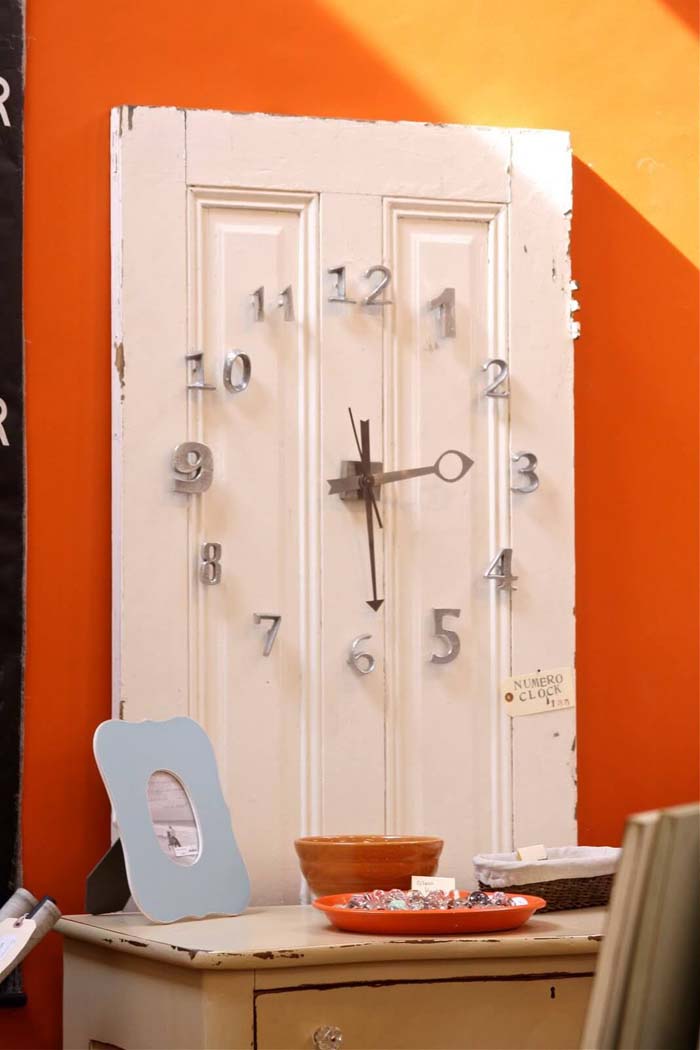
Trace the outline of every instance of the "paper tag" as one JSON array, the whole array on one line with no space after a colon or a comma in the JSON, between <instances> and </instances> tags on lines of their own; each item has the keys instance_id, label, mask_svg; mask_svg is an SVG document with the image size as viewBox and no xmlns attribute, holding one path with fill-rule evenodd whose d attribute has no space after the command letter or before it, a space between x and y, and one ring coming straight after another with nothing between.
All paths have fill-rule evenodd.
<instances>
[{"instance_id":1,"label":"paper tag","mask_svg":"<svg viewBox=\"0 0 700 1050\"><path fill-rule=\"evenodd\" d=\"M512 717L575 708L575 685L573 669L565 667L551 670L540 670L503 680L501 686L502 695L507 714Z\"/></svg>"},{"instance_id":2,"label":"paper tag","mask_svg":"<svg viewBox=\"0 0 700 1050\"><path fill-rule=\"evenodd\" d=\"M454 878L445 877L411 876L411 889L416 890L425 895L431 892L440 890L446 892L450 892L455 890L456 886Z\"/></svg>"},{"instance_id":3,"label":"paper tag","mask_svg":"<svg viewBox=\"0 0 700 1050\"><path fill-rule=\"evenodd\" d=\"M544 845L539 844L531 846L521 847L516 849L517 860L529 862L539 861L547 859L547 852Z\"/></svg>"},{"instance_id":4,"label":"paper tag","mask_svg":"<svg viewBox=\"0 0 700 1050\"><path fill-rule=\"evenodd\" d=\"M13 918L8 918L0 921L0 975L10 968L14 960L23 949L36 929L36 922L32 919L25 918L21 920Z\"/></svg>"}]
</instances>

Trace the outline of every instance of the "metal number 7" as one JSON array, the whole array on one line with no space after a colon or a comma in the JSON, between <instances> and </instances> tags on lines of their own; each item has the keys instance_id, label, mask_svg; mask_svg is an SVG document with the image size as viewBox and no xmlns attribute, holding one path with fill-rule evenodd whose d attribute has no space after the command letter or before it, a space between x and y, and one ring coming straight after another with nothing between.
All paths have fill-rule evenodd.
<instances>
[{"instance_id":1,"label":"metal number 7","mask_svg":"<svg viewBox=\"0 0 700 1050\"><path fill-rule=\"evenodd\" d=\"M431 654L431 662L446 664L456 659L459 654L461 646L458 634L454 631L444 628L443 619L447 616L458 618L461 613L460 609L435 608L433 611L435 627L434 629L435 637L444 641L447 647L446 651L443 655Z\"/></svg>"},{"instance_id":2,"label":"metal number 7","mask_svg":"<svg viewBox=\"0 0 700 1050\"><path fill-rule=\"evenodd\" d=\"M265 620L273 621L272 625L266 633L263 651L263 656L269 656L271 652L278 633L280 628L282 616L278 614L259 614L255 613L253 617L255 623L258 624Z\"/></svg>"}]
</instances>

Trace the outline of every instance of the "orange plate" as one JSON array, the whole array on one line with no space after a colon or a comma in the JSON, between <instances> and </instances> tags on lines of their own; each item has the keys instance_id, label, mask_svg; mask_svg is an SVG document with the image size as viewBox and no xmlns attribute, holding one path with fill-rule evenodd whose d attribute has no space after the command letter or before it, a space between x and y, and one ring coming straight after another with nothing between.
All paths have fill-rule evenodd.
<instances>
[{"instance_id":1,"label":"orange plate","mask_svg":"<svg viewBox=\"0 0 700 1050\"><path fill-rule=\"evenodd\" d=\"M470 909L445 911L434 909L418 911L366 911L342 907L353 894L345 893L321 897L313 901L313 906L325 913L330 922L340 930L363 933L391 935L414 935L461 934L498 931L518 928L530 919L534 912L544 907L547 902L540 897L517 894L526 898L528 904L502 908L474 907ZM462 897L468 897L469 891L459 891Z\"/></svg>"}]
</instances>

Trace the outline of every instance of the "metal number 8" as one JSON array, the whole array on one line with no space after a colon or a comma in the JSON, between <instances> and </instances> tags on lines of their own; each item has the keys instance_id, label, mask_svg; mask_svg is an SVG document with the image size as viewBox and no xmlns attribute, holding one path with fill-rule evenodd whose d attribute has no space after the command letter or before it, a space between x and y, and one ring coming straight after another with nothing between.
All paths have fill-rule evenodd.
<instances>
[{"instance_id":1,"label":"metal number 8","mask_svg":"<svg viewBox=\"0 0 700 1050\"><path fill-rule=\"evenodd\" d=\"M174 491L192 494L206 492L213 482L213 456L211 450L207 445L197 442L184 442L175 447L172 457L172 467L175 473L180 476L174 480Z\"/></svg>"},{"instance_id":2,"label":"metal number 8","mask_svg":"<svg viewBox=\"0 0 700 1050\"><path fill-rule=\"evenodd\" d=\"M435 626L434 632L436 637L443 640L448 648L444 655L431 654L431 661L440 664L445 664L451 662L456 659L459 654L461 646L460 640L458 634L454 631L444 628L443 623L444 617L449 616L457 618L460 617L461 609L436 609L433 610Z\"/></svg>"},{"instance_id":3,"label":"metal number 8","mask_svg":"<svg viewBox=\"0 0 700 1050\"><path fill-rule=\"evenodd\" d=\"M202 544L200 554L201 559L199 571L200 579L204 584L211 585L215 585L220 582L222 573L221 561L222 547L220 543L212 542L206 542Z\"/></svg>"},{"instance_id":4,"label":"metal number 8","mask_svg":"<svg viewBox=\"0 0 700 1050\"><path fill-rule=\"evenodd\" d=\"M524 476L527 483L522 486L511 486L511 492L527 493L534 492L539 486L539 478L536 472L538 464L537 458L532 452L521 451L512 454L511 458L513 463L517 463L521 460L526 460L526 465L517 468L517 473Z\"/></svg>"}]
</instances>

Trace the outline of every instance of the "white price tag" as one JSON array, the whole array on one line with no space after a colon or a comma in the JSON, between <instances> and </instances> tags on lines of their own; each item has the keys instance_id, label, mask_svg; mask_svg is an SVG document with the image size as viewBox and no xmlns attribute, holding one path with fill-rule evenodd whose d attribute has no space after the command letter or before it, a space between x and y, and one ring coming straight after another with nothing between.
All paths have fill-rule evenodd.
<instances>
[{"instance_id":1,"label":"white price tag","mask_svg":"<svg viewBox=\"0 0 700 1050\"><path fill-rule=\"evenodd\" d=\"M564 667L551 670L541 670L502 680L501 691L506 713L512 717L575 708L575 682L573 669Z\"/></svg>"},{"instance_id":2,"label":"white price tag","mask_svg":"<svg viewBox=\"0 0 700 1050\"><path fill-rule=\"evenodd\" d=\"M440 890L446 892L450 892L455 890L456 886L454 878L445 877L411 876L411 889L416 890L425 895L431 892Z\"/></svg>"},{"instance_id":3,"label":"white price tag","mask_svg":"<svg viewBox=\"0 0 700 1050\"><path fill-rule=\"evenodd\" d=\"M544 845L538 844L539 845L517 847L516 852L517 859L521 861L532 862L539 861L547 859L547 851Z\"/></svg>"},{"instance_id":4,"label":"white price tag","mask_svg":"<svg viewBox=\"0 0 700 1050\"><path fill-rule=\"evenodd\" d=\"M36 928L35 920L26 918L21 919L7 918L0 921L0 979L11 969L14 961L29 941Z\"/></svg>"}]
</instances>

